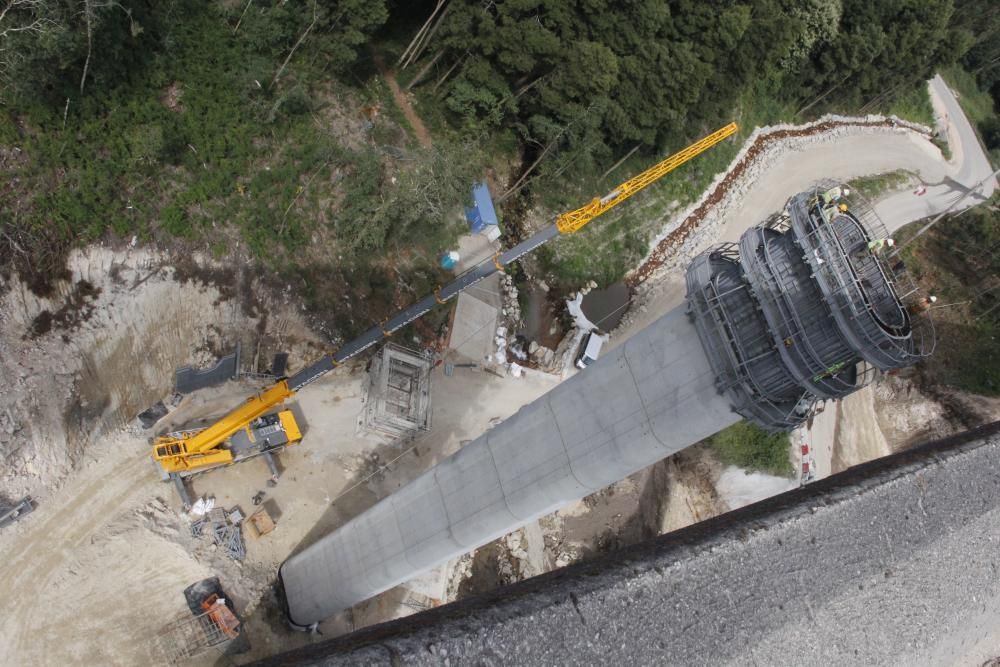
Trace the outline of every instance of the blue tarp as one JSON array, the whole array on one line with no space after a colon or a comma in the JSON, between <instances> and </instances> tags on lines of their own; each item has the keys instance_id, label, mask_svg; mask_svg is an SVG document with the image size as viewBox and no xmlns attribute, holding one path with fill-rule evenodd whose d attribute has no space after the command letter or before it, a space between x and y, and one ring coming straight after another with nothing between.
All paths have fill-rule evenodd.
<instances>
[{"instance_id":1,"label":"blue tarp","mask_svg":"<svg viewBox=\"0 0 1000 667\"><path fill-rule=\"evenodd\" d=\"M485 183L475 183L472 190L474 205L472 208L466 208L466 217L470 226L470 230L474 233L481 232L487 225L497 225L497 217L490 193L488 187Z\"/></svg>"}]
</instances>

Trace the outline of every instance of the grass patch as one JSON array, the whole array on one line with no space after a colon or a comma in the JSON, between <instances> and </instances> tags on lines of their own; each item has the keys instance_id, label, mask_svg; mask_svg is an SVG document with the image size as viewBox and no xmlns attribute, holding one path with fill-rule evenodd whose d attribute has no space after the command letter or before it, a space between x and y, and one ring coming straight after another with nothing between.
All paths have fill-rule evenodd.
<instances>
[{"instance_id":1,"label":"grass patch","mask_svg":"<svg viewBox=\"0 0 1000 667\"><path fill-rule=\"evenodd\" d=\"M907 186L916 175L903 169L883 174L853 179L846 184L851 190L858 193L867 199L873 201L886 193L901 189Z\"/></svg>"},{"instance_id":2,"label":"grass patch","mask_svg":"<svg viewBox=\"0 0 1000 667\"><path fill-rule=\"evenodd\" d=\"M894 115L901 119L925 125L934 128L934 114L927 83L921 81L916 87L897 96L889 105L879 109L880 113L887 115Z\"/></svg>"},{"instance_id":3,"label":"grass patch","mask_svg":"<svg viewBox=\"0 0 1000 667\"><path fill-rule=\"evenodd\" d=\"M992 98L989 93L979 88L975 77L960 66L954 65L941 69L941 75L952 89L956 92L960 106L974 125L978 125L992 118L996 115Z\"/></svg>"},{"instance_id":4,"label":"grass patch","mask_svg":"<svg viewBox=\"0 0 1000 667\"><path fill-rule=\"evenodd\" d=\"M738 136L717 145L680 167L612 211L597 219L576 234L558 239L540 249L537 254L552 284L572 288L594 279L602 287L618 281L646 255L651 240L671 216L700 197L718 172L725 171L753 128L741 126ZM632 157L605 178L594 168L575 173L540 179L535 188L545 210L552 211L553 221L558 212L574 210L648 168L685 145L677 145L661 155L637 155ZM706 128L706 134L719 128Z\"/></svg>"},{"instance_id":5,"label":"grass patch","mask_svg":"<svg viewBox=\"0 0 1000 667\"><path fill-rule=\"evenodd\" d=\"M790 441L788 433L770 433L747 421L741 421L727 428L708 439L709 445L717 454L723 463L736 466L754 472L760 472L783 477L793 477L794 471L789 457Z\"/></svg>"},{"instance_id":6,"label":"grass patch","mask_svg":"<svg viewBox=\"0 0 1000 667\"><path fill-rule=\"evenodd\" d=\"M996 208L1000 198L995 195L994 200L939 222L921 237L903 249L906 264L923 291L938 297L937 305L931 311L937 336L937 346L934 355L920 364L920 370L925 380L932 383L948 385L978 394L1000 397L1000 213ZM924 223L917 222L903 229L898 237L903 242Z\"/></svg>"},{"instance_id":7,"label":"grass patch","mask_svg":"<svg viewBox=\"0 0 1000 667\"><path fill-rule=\"evenodd\" d=\"M650 242L670 217L698 199L718 173L725 171L755 128L794 120L796 110L794 104L783 102L763 81L756 84L741 97L735 120L740 127L736 136L715 146L664 177L616 209L596 220L576 234L555 240L536 252L552 284L573 289L593 279L602 287L620 280L641 261L648 251ZM700 137L691 137L688 142L680 139L661 155L638 152L606 177L601 179L604 170L615 161L610 158L601 166L592 165L550 178L540 178L534 188L544 209L555 212L573 210L644 170ZM714 131L718 127L704 127L704 135Z\"/></svg>"}]
</instances>

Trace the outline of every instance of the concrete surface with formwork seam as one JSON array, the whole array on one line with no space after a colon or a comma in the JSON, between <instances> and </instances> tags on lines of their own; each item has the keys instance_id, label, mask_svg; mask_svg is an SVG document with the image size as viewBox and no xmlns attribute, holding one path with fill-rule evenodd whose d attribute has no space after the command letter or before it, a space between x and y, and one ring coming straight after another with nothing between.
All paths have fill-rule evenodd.
<instances>
[{"instance_id":1,"label":"concrete surface with formwork seam","mask_svg":"<svg viewBox=\"0 0 1000 667\"><path fill-rule=\"evenodd\" d=\"M997 537L1000 533L1000 421L983 427L855 467L831 477L652 540L489 593L270 658L255 664L327 667L360 664L519 664L791 665L805 667L838 664L911 665L991 664L1000 651L1000 582L997 578Z\"/></svg>"}]
</instances>

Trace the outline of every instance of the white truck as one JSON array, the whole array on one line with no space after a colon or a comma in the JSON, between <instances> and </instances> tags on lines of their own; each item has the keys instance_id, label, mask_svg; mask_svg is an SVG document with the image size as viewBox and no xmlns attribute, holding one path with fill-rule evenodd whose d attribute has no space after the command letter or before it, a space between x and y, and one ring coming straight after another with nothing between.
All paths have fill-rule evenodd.
<instances>
[{"instance_id":1,"label":"white truck","mask_svg":"<svg viewBox=\"0 0 1000 667\"><path fill-rule=\"evenodd\" d=\"M578 368L584 369L598 359L601 350L608 336L600 334L595 331L591 331L585 337L582 344L575 363Z\"/></svg>"}]
</instances>

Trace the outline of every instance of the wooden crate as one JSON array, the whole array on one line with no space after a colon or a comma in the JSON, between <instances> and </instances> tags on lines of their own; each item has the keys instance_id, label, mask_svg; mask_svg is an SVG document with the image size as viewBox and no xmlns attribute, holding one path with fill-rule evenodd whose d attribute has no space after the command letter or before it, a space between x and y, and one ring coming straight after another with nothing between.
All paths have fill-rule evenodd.
<instances>
[{"instance_id":1,"label":"wooden crate","mask_svg":"<svg viewBox=\"0 0 1000 667\"><path fill-rule=\"evenodd\" d=\"M250 536L256 538L267 534L273 531L275 527L275 523L265 509L261 508L251 515L245 522Z\"/></svg>"}]
</instances>

